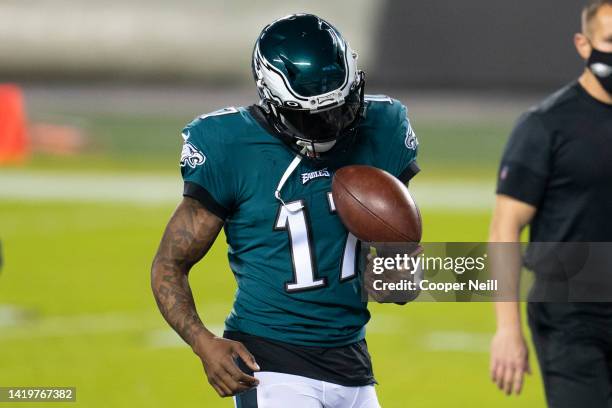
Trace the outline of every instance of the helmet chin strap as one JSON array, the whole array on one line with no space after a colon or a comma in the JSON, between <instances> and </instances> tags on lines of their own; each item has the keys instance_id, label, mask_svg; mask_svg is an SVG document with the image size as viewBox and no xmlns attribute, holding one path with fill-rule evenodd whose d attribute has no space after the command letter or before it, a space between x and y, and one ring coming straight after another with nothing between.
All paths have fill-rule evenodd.
<instances>
[{"instance_id":1,"label":"helmet chin strap","mask_svg":"<svg viewBox=\"0 0 612 408\"><path fill-rule=\"evenodd\" d=\"M300 163L303 157L302 155L306 153L307 149L308 148L304 147L299 154L296 155L283 174L274 193L275 198L280 201L283 206L288 211L293 212L291 213L300 211L303 207L302 205L293 207L289 207L283 200L281 196L281 192L282 188L292 173L293 173Z\"/></svg>"}]
</instances>

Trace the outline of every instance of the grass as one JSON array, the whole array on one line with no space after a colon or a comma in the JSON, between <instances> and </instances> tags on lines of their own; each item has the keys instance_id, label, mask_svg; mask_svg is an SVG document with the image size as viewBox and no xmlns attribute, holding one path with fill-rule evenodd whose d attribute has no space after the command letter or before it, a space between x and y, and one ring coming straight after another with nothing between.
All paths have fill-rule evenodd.
<instances>
[{"instance_id":1,"label":"grass","mask_svg":"<svg viewBox=\"0 0 612 408\"><path fill-rule=\"evenodd\" d=\"M149 288L149 265L173 205L135 205L107 203L34 202L2 199L0 191L0 235L5 263L0 278L0 304L22 312L23 316L12 323L0 314L0 386L77 386L77 404L56 404L69 407L231 407L232 402L218 398L206 382L200 363L187 346L174 341L156 307ZM492 304L416 303L401 307L393 305L374 305L368 340L378 382L378 394L384 408L404 407L541 406L545 403L537 373L530 379L521 398L506 398L489 382L487 344L494 327ZM178 130L185 120L120 117L96 117L87 122L98 150L74 158L35 157L25 168L40 171L177 174ZM502 125L437 127L433 124L420 126L423 180L450 177L454 180L490 180L507 129ZM213 327L220 327L231 306L235 284L227 264L224 239L220 238L204 261L192 273L191 281L202 318ZM442 211L422 208L426 241L477 241L486 239L490 211ZM447 332L449 345L434 348L432 341ZM469 345L453 344L454 335L468 334ZM441 139L451 133L451 142ZM25 403L19 406L45 406Z\"/></svg>"}]
</instances>

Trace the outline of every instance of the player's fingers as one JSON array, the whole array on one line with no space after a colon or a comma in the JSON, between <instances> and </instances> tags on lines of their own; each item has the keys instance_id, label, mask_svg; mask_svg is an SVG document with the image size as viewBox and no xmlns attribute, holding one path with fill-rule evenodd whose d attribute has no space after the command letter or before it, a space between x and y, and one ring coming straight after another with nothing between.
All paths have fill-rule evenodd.
<instances>
[{"instance_id":1,"label":"player's fingers","mask_svg":"<svg viewBox=\"0 0 612 408\"><path fill-rule=\"evenodd\" d=\"M259 380L255 377L249 375L245 373L232 361L228 361L224 366L225 369L235 381L246 385L250 387L258 386Z\"/></svg>"},{"instance_id":2,"label":"player's fingers","mask_svg":"<svg viewBox=\"0 0 612 408\"><path fill-rule=\"evenodd\" d=\"M232 391L231 387L230 387L222 381L221 380L218 384L219 388L221 389L223 393L221 396L224 397L228 397L233 395L233 391Z\"/></svg>"},{"instance_id":3,"label":"player's fingers","mask_svg":"<svg viewBox=\"0 0 612 408\"><path fill-rule=\"evenodd\" d=\"M218 370L214 370L207 374L209 384L216 390L220 397L226 397L231 395L231 391L223 382L219 374L221 372Z\"/></svg>"},{"instance_id":4,"label":"player's fingers","mask_svg":"<svg viewBox=\"0 0 612 408\"><path fill-rule=\"evenodd\" d=\"M243 360L246 365L254 371L259 371L260 368L256 361L254 357L246 348L242 343L236 342L234 345L233 351Z\"/></svg>"},{"instance_id":5,"label":"player's fingers","mask_svg":"<svg viewBox=\"0 0 612 408\"><path fill-rule=\"evenodd\" d=\"M258 385L258 381L254 382L250 381L246 382L241 381L237 379L234 373L228 371L227 373L233 382L229 386L231 387L233 395L241 392L246 391L255 387Z\"/></svg>"},{"instance_id":6,"label":"player's fingers","mask_svg":"<svg viewBox=\"0 0 612 408\"><path fill-rule=\"evenodd\" d=\"M217 392L221 397L226 397L232 395L232 391L230 387L225 383L223 376L227 375L225 371L221 365L216 365L214 368L205 366L205 372L209 383Z\"/></svg>"},{"instance_id":7,"label":"player's fingers","mask_svg":"<svg viewBox=\"0 0 612 408\"><path fill-rule=\"evenodd\" d=\"M215 390L220 397L226 397L227 395L225 391L223 391L223 389L215 383L211 383L211 385Z\"/></svg>"},{"instance_id":8,"label":"player's fingers","mask_svg":"<svg viewBox=\"0 0 612 408\"><path fill-rule=\"evenodd\" d=\"M251 388L251 386L246 385L234 380L228 371L224 370L219 376L225 388L229 390L228 395L234 395L240 392L245 391Z\"/></svg>"}]
</instances>

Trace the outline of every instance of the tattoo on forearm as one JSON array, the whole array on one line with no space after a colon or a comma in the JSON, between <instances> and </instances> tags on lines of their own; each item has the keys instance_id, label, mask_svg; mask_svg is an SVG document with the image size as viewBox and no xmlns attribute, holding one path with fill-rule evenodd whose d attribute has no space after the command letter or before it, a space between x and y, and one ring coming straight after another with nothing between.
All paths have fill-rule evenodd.
<instances>
[{"instance_id":1,"label":"tattoo on forearm","mask_svg":"<svg viewBox=\"0 0 612 408\"><path fill-rule=\"evenodd\" d=\"M192 266L201 259L208 250L221 229L223 221L206 211L196 200L185 198L173 215L167 227L154 260L151 273L151 282L154 295L158 306L165 319L188 344L193 345L195 337L200 333L206 330L198 315L188 279L188 273Z\"/></svg>"}]
</instances>

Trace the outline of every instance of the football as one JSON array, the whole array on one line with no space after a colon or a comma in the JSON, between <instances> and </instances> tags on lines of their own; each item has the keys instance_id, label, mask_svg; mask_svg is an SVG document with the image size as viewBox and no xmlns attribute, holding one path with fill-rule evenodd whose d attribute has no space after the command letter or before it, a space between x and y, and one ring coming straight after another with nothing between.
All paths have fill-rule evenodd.
<instances>
[{"instance_id":1,"label":"football","mask_svg":"<svg viewBox=\"0 0 612 408\"><path fill-rule=\"evenodd\" d=\"M336 210L343 223L349 231L359 239L366 242L420 242L422 235L422 224L419 210L407 187L400 181L384 170L369 166L359 165L354 165L341 168L335 173L332 183L332 194Z\"/></svg>"}]
</instances>

